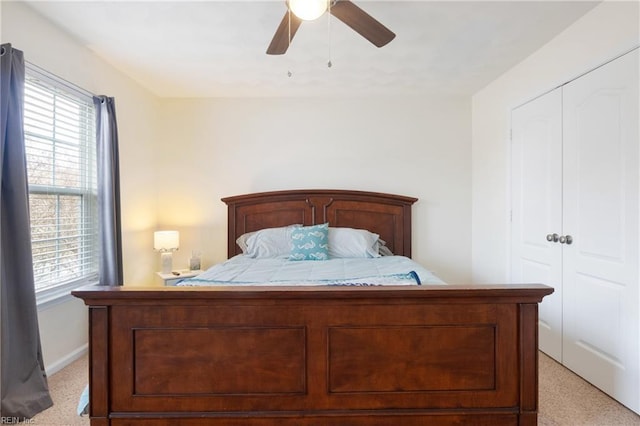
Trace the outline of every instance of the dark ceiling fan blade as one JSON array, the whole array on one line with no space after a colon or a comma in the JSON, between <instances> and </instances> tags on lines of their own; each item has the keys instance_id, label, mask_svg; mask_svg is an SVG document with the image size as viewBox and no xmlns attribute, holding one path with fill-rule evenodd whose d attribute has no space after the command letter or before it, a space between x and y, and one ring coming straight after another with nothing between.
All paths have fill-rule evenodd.
<instances>
[{"instance_id":1,"label":"dark ceiling fan blade","mask_svg":"<svg viewBox=\"0 0 640 426\"><path fill-rule=\"evenodd\" d=\"M330 8L331 14L343 22L376 46L381 47L387 44L395 38L395 34L352 2L348 0L337 0Z\"/></svg>"},{"instance_id":2,"label":"dark ceiling fan blade","mask_svg":"<svg viewBox=\"0 0 640 426\"><path fill-rule=\"evenodd\" d=\"M273 38L266 52L267 54L274 55L280 55L286 52L290 43L301 24L302 20L287 10L275 33ZM289 27L289 21L291 18L291 24Z\"/></svg>"}]
</instances>

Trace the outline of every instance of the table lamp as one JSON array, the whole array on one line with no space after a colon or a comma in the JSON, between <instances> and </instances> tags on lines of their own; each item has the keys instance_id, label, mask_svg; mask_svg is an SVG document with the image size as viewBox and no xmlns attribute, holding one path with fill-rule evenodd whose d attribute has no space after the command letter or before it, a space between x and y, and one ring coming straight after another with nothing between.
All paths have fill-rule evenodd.
<instances>
[{"instance_id":1,"label":"table lamp","mask_svg":"<svg viewBox=\"0 0 640 426\"><path fill-rule=\"evenodd\" d=\"M172 270L172 252L179 250L179 231L156 231L154 234L154 250L161 253L161 272L164 274L169 274Z\"/></svg>"}]
</instances>

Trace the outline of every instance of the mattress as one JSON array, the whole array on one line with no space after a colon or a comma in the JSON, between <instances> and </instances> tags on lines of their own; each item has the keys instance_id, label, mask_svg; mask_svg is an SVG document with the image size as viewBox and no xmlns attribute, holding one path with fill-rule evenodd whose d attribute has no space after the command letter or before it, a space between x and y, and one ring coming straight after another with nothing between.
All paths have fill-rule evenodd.
<instances>
[{"instance_id":1,"label":"mattress","mask_svg":"<svg viewBox=\"0 0 640 426\"><path fill-rule=\"evenodd\" d=\"M326 285L402 285L445 284L440 278L416 262L404 256L385 256L374 258L338 258L321 261L308 260L294 261L286 257L268 258L254 258L241 254L210 268L196 277L180 281L177 285L184 286L263 285L297 285L301 286Z\"/></svg>"}]
</instances>

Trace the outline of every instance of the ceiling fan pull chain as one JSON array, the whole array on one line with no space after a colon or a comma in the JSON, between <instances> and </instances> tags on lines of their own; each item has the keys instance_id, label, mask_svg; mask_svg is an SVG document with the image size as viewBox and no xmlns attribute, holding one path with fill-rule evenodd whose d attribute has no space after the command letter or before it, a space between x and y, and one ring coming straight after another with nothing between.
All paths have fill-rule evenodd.
<instances>
[{"instance_id":1,"label":"ceiling fan pull chain","mask_svg":"<svg viewBox=\"0 0 640 426\"><path fill-rule=\"evenodd\" d=\"M329 58L327 63L327 67L330 68L332 67L331 54L331 4L331 0L327 0L328 6L327 21L328 23L327 28L328 50L328 56Z\"/></svg>"}]
</instances>

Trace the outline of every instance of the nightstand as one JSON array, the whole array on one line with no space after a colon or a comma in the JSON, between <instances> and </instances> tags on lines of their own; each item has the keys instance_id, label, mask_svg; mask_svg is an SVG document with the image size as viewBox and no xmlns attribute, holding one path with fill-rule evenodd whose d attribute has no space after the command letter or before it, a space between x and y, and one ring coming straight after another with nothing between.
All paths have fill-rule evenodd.
<instances>
[{"instance_id":1,"label":"nightstand","mask_svg":"<svg viewBox=\"0 0 640 426\"><path fill-rule=\"evenodd\" d=\"M202 270L185 270L176 270L175 272L180 275L176 275L172 273L165 274L161 272L156 272L157 275L162 279L165 286L175 286L179 281L183 279L195 277L203 272Z\"/></svg>"}]
</instances>

